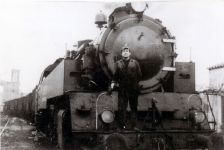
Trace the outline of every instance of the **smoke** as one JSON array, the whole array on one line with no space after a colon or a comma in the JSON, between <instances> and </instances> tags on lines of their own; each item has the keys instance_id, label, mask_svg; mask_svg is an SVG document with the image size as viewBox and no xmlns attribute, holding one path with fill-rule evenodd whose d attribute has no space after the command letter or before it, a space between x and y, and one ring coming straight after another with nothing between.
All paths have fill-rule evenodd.
<instances>
[{"instance_id":1,"label":"smoke","mask_svg":"<svg viewBox=\"0 0 224 150\"><path fill-rule=\"evenodd\" d=\"M126 3L124 2L118 2L120 3L114 2L108 2L104 4L104 7L106 11L111 13L114 9L118 7L125 6Z\"/></svg>"}]
</instances>

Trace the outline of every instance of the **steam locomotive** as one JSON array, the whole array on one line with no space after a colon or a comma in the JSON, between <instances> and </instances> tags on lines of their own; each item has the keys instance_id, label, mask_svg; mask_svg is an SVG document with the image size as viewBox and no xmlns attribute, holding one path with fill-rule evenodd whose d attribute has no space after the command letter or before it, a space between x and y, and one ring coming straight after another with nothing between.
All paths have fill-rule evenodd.
<instances>
[{"instance_id":1,"label":"steam locomotive","mask_svg":"<svg viewBox=\"0 0 224 150\"><path fill-rule=\"evenodd\" d=\"M97 14L95 22L102 31L96 40L83 40L78 42L78 50L68 52L66 57L57 59L53 64L48 66L42 73L39 83L30 95L22 98L6 102L4 111L13 114L19 114L18 111L24 111L23 115L32 120L33 118L38 129L43 132L51 139L56 142L60 148L66 148L68 142L78 149L109 149L113 150L138 149L203 149L209 149L211 144L208 137L216 131L210 127L216 122L208 122L207 111L202 100L195 90L195 64L192 62L174 62L177 55L175 52L175 39L162 24L160 20L145 16L144 12L147 6L140 10L128 2L125 6L116 8L110 15L107 24L107 18L101 13ZM124 45L128 45L131 51L131 57L135 59L139 62L143 75L140 84L138 103L137 126L139 130L132 129L130 125L130 107L128 107L126 118L128 127L124 130L117 130L118 102L118 96L116 88L110 96L106 92L110 83L115 70L115 62L121 58L120 51ZM24 109L19 109L19 107L24 106Z\"/></svg>"}]
</instances>

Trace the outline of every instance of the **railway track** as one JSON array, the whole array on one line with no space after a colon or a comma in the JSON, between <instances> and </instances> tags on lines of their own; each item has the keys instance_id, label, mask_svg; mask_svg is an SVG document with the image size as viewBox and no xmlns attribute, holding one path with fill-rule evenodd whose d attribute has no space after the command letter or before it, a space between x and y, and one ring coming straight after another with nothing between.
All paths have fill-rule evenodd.
<instances>
[{"instance_id":1,"label":"railway track","mask_svg":"<svg viewBox=\"0 0 224 150\"><path fill-rule=\"evenodd\" d=\"M0 137L2 137L2 135L4 132L10 120L8 116L6 115L1 115L0 120Z\"/></svg>"}]
</instances>

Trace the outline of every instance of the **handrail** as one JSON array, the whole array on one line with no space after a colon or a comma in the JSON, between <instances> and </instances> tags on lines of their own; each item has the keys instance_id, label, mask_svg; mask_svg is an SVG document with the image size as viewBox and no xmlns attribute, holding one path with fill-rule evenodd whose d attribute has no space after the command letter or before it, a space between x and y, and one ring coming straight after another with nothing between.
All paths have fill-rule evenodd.
<instances>
[{"instance_id":1,"label":"handrail","mask_svg":"<svg viewBox=\"0 0 224 150\"><path fill-rule=\"evenodd\" d=\"M105 95L107 92L102 92L102 93L98 95L96 102L96 117L95 115L96 121L95 119L96 125L96 131L98 128L98 102L101 96ZM111 99L113 103L113 108L114 106L114 101ZM111 94L110 96L112 97Z\"/></svg>"},{"instance_id":2,"label":"handrail","mask_svg":"<svg viewBox=\"0 0 224 150\"><path fill-rule=\"evenodd\" d=\"M214 117L213 108L212 109L211 105L208 94L207 92L202 92L200 93L205 93L207 97L208 98L206 98L209 105L210 110L212 114L212 116L214 120L214 129L216 125L215 115ZM191 94L188 98L188 110L189 108L189 102L191 97L195 95L198 95L196 94ZM199 96L201 103L202 106L203 104L201 97ZM202 108L201 107L201 109L202 109ZM207 116L207 118L208 118L208 117ZM189 122L188 123L189 125Z\"/></svg>"},{"instance_id":3,"label":"handrail","mask_svg":"<svg viewBox=\"0 0 224 150\"><path fill-rule=\"evenodd\" d=\"M214 128L215 130L216 122L215 117L213 112L213 108L211 106L208 94L209 93L205 92L207 97L207 99L209 106L210 109L214 120Z\"/></svg>"},{"instance_id":4,"label":"handrail","mask_svg":"<svg viewBox=\"0 0 224 150\"><path fill-rule=\"evenodd\" d=\"M189 107L189 103L191 99L194 95L198 96L197 94L190 94L192 95L188 96L187 102L188 112L190 108ZM188 126L190 126L190 118L189 120L190 116L189 118L190 114L189 112L188 115ZM200 99L201 104L201 108L199 109L203 109L202 108L203 103L201 98L199 96Z\"/></svg>"},{"instance_id":5,"label":"handrail","mask_svg":"<svg viewBox=\"0 0 224 150\"><path fill-rule=\"evenodd\" d=\"M194 95L197 96L199 95L197 94L190 94L192 95L188 96L188 100L187 105L189 110L189 102L192 96L193 98ZM201 98L199 96L201 104L201 110L202 108L203 103Z\"/></svg>"}]
</instances>

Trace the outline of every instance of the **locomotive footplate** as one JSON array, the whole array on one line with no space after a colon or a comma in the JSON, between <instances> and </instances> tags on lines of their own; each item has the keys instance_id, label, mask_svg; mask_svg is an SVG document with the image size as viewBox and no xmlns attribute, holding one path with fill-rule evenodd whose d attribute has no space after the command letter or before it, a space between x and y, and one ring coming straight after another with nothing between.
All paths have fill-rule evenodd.
<instances>
[{"instance_id":1,"label":"locomotive footplate","mask_svg":"<svg viewBox=\"0 0 224 150\"><path fill-rule=\"evenodd\" d=\"M81 139L81 142L85 141L85 143L81 143L86 146L90 144L92 148L89 149L91 149L96 147L100 150L103 146L104 148L102 149L109 149L113 150L118 149L149 149L147 148L156 149L164 149L168 150L181 149L205 149L210 147L211 146L211 142L209 136L212 133L208 131L178 131L180 130L170 131L159 130L153 131L146 131L140 130L142 131L124 130L120 130L118 131L92 131L86 132L74 131L73 133L75 139Z\"/></svg>"}]
</instances>

